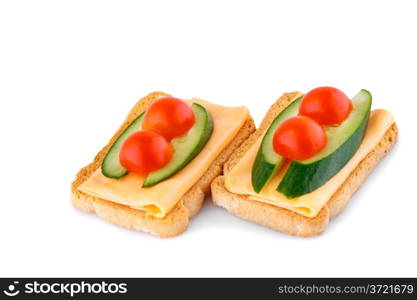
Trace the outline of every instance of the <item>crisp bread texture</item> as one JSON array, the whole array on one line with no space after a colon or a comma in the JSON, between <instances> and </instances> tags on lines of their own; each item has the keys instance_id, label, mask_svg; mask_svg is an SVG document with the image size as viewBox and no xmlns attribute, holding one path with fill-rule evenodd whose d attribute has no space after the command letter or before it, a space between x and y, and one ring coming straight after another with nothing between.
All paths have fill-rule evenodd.
<instances>
[{"instance_id":1,"label":"crisp bread texture","mask_svg":"<svg viewBox=\"0 0 417 300\"><path fill-rule=\"evenodd\" d=\"M381 159L387 154L396 142L398 133L397 125L394 122L386 132L383 137L375 148L363 159L315 217L310 218L289 210L254 200L250 199L245 195L239 195L231 193L225 188L224 181L224 177L236 164L257 139L262 136L276 116L288 105L302 94L298 92L284 93L270 108L260 126L239 148L224 165L224 175L216 178L211 185L212 193L212 199L215 204L226 209L232 214L249 221L265 226L274 230L293 235L307 237L318 235L324 231L329 223L330 219L335 217L343 211L352 195L356 192Z\"/></svg>"},{"instance_id":2,"label":"crisp bread texture","mask_svg":"<svg viewBox=\"0 0 417 300\"><path fill-rule=\"evenodd\" d=\"M84 182L100 167L105 156L110 147L131 122L141 113L147 109L151 103L161 97L171 95L161 92L154 92L139 100L131 110L123 123L107 144L96 156L93 162L83 168L77 173L76 177L71 186L72 198L72 203L75 208L86 212L95 213L102 218L112 223L128 228L150 233L162 237L173 237L185 231L191 218L196 215L201 208L203 204L205 196L210 193L210 185L214 178L220 175L224 164L235 150L255 131L255 125L250 115L233 140L214 161L205 173L180 200L172 210L163 218L157 218L146 214L142 211L133 209L127 206L88 195L78 190L78 186Z\"/></svg>"}]
</instances>

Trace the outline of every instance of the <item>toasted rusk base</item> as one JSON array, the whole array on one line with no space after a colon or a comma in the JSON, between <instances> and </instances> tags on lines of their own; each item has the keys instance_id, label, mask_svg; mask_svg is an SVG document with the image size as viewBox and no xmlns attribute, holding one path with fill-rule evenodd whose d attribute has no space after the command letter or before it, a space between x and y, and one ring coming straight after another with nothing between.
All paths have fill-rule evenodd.
<instances>
[{"instance_id":1,"label":"toasted rusk base","mask_svg":"<svg viewBox=\"0 0 417 300\"><path fill-rule=\"evenodd\" d=\"M330 219L335 217L342 212L351 197L359 188L377 164L390 150L395 143L397 139L398 130L395 122L387 131L377 146L370 152L366 156L333 195L321 210L316 217L312 218L307 217L286 209L250 199L244 195L233 194L226 189L224 183L224 176L220 176L215 179L211 185L212 195L212 199L215 204L226 209L231 213L241 218L287 234L306 237L317 235L322 233L326 228ZM240 159L257 139L261 137L263 133L269 126L275 117L290 103L301 93L296 92L284 94L272 105L261 124L258 130L249 137L230 158L224 167L224 174L226 174Z\"/></svg>"},{"instance_id":2,"label":"toasted rusk base","mask_svg":"<svg viewBox=\"0 0 417 300\"><path fill-rule=\"evenodd\" d=\"M197 214L203 204L205 196L210 193L210 185L214 178L220 175L224 164L232 154L255 130L254 123L250 115L234 139L214 161L207 171L191 189L186 193L172 210L163 218L158 218L147 215L142 211L133 209L127 206L115 203L96 197L90 196L76 189L77 187L85 181L100 167L105 155L110 147L117 138L134 119L141 113L146 110L153 101L163 96L168 96L170 95L162 92L155 92L146 96L136 103L129 113L125 121L103 149L96 156L93 162L79 171L71 186L72 196L72 203L74 207L83 211L88 212L95 213L102 218L110 222L127 228L134 229L146 232L162 237L172 237L184 232L188 224L190 218Z\"/></svg>"}]
</instances>

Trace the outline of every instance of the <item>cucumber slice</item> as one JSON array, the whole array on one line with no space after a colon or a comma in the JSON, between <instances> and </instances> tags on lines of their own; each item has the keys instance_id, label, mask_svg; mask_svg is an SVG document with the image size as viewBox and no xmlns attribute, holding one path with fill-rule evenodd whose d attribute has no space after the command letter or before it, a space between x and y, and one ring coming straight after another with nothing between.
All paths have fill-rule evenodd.
<instances>
[{"instance_id":1,"label":"cucumber slice","mask_svg":"<svg viewBox=\"0 0 417 300\"><path fill-rule=\"evenodd\" d=\"M120 178L127 174L128 171L120 164L119 157L120 148L125 139L130 135L135 132L141 129L141 125L144 114L145 113L141 113L125 130L117 139L110 148L107 153L102 163L101 169L104 176L111 178L119 179Z\"/></svg>"},{"instance_id":2,"label":"cucumber slice","mask_svg":"<svg viewBox=\"0 0 417 300\"><path fill-rule=\"evenodd\" d=\"M285 160L285 159L274 151L273 146L273 137L277 129L285 120L298 114L299 106L303 97L301 95L287 107L274 119L263 138L252 169L252 185L254 190L259 193L266 183L276 171L280 169Z\"/></svg>"},{"instance_id":3,"label":"cucumber slice","mask_svg":"<svg viewBox=\"0 0 417 300\"><path fill-rule=\"evenodd\" d=\"M171 141L174 151L173 157L167 165L160 169L153 172L149 173L144 182L142 187L150 187L172 176L186 166L203 148L211 136L213 129L213 121L208 111L204 107L194 102L191 107L196 117L196 122L186 135L176 138Z\"/></svg>"},{"instance_id":4,"label":"cucumber slice","mask_svg":"<svg viewBox=\"0 0 417 300\"><path fill-rule=\"evenodd\" d=\"M277 190L285 195L289 198L297 197L308 193L320 187L341 170L345 166L355 153L360 146L367 124L370 112L372 101L372 95L366 90L362 89L352 100L353 108L347 119L340 125L336 127L326 127L326 133L328 138L328 142L325 148L312 158L301 161L292 161L283 179L277 188Z\"/></svg>"}]
</instances>

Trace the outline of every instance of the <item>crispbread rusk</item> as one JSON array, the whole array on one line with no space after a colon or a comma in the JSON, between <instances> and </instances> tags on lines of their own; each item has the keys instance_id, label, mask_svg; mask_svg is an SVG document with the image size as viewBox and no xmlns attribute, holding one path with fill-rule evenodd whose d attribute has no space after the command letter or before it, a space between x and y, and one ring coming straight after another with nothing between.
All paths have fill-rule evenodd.
<instances>
[{"instance_id":1,"label":"crispbread rusk","mask_svg":"<svg viewBox=\"0 0 417 300\"><path fill-rule=\"evenodd\" d=\"M259 139L277 115L302 93L297 92L286 93L277 100L270 108L260 126L234 153L224 165L224 175L218 177L211 183L212 195L212 199L215 204L226 209L231 213L241 218L287 234L306 237L317 235L322 233L326 228L331 218L335 217L342 212L350 198L359 188L366 178L378 163L390 150L397 140L398 130L395 123L388 129L376 147L366 155L363 159L315 217L310 218L289 210L254 200L249 199L246 195L233 194L226 189L224 183L224 177L241 158L252 145L255 142Z\"/></svg>"},{"instance_id":2,"label":"crispbread rusk","mask_svg":"<svg viewBox=\"0 0 417 300\"><path fill-rule=\"evenodd\" d=\"M146 214L142 211L133 209L127 206L115 203L96 197L88 195L78 190L78 186L88 179L101 165L104 158L109 148L130 123L141 113L147 109L153 101L163 96L171 96L162 92L154 92L139 100L131 110L126 119L104 148L96 155L93 162L80 170L77 175L71 186L72 198L72 203L74 207L83 211L95 213L104 219L110 222L121 226L146 232L162 237L172 237L184 232L187 227L190 218L196 215L202 206L205 196L210 193L210 185L213 179L221 174L222 170L224 164L235 150L255 131L255 125L250 115L232 141L214 161L205 173L180 200L172 210L163 218L157 218Z\"/></svg>"}]
</instances>

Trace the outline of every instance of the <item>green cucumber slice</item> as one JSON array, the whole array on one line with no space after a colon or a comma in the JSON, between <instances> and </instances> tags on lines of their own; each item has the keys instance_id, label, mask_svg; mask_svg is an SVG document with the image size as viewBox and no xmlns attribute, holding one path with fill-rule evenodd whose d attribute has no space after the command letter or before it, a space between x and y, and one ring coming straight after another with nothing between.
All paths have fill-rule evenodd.
<instances>
[{"instance_id":1,"label":"green cucumber slice","mask_svg":"<svg viewBox=\"0 0 417 300\"><path fill-rule=\"evenodd\" d=\"M128 171L120 164L119 156L120 148L125 139L130 135L135 132L141 129L141 125L144 114L145 113L141 113L125 130L116 140L110 148L107 153L102 163L101 170L103 175L107 177L112 178L118 179L126 175Z\"/></svg>"},{"instance_id":2,"label":"green cucumber slice","mask_svg":"<svg viewBox=\"0 0 417 300\"><path fill-rule=\"evenodd\" d=\"M352 100L353 108L347 119L340 125L336 127L326 127L326 133L328 138L328 142L325 148L312 158L301 161L292 161L283 179L276 189L289 198L297 197L311 192L321 186L337 173L345 166L355 153L359 147L366 129L372 102L372 94L366 90L362 89Z\"/></svg>"},{"instance_id":3,"label":"green cucumber slice","mask_svg":"<svg viewBox=\"0 0 417 300\"><path fill-rule=\"evenodd\" d=\"M174 151L173 158L167 165L160 169L153 172L149 173L144 182L142 187L150 187L172 176L183 168L201 151L208 141L211 136L213 129L213 121L208 111L204 107L194 102L191 107L196 117L196 122L186 135L176 138L171 141Z\"/></svg>"},{"instance_id":4,"label":"green cucumber slice","mask_svg":"<svg viewBox=\"0 0 417 300\"><path fill-rule=\"evenodd\" d=\"M280 169L285 160L285 159L274 151L273 146L273 137L277 129L285 120L298 114L299 106L303 97L301 95L282 111L273 121L264 136L257 154L252 170L252 185L254 190L259 193L266 183L276 171Z\"/></svg>"}]
</instances>

